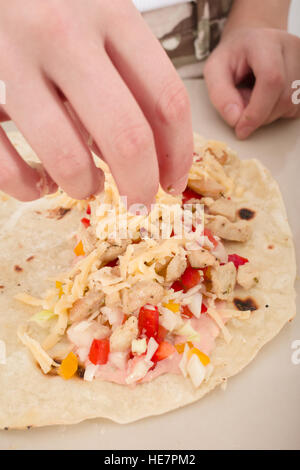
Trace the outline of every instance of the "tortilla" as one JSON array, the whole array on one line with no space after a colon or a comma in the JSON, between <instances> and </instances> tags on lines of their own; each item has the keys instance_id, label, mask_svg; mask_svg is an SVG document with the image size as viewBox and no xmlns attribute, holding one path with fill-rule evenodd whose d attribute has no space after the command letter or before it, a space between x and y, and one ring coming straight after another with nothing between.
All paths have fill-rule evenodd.
<instances>
[{"instance_id":1,"label":"tortilla","mask_svg":"<svg viewBox=\"0 0 300 470\"><path fill-rule=\"evenodd\" d=\"M52 210L60 205L60 196L24 204L11 199L1 201L0 212L1 231L0 240L0 340L5 342L7 350L7 360L5 365L0 365L0 428L20 428L60 424L73 424L88 419L103 417L121 423L128 423L150 416L162 414L196 401L240 371L254 358L263 345L270 341L295 314L295 296L294 283L296 272L295 256L291 232L279 188L269 172L256 160L242 161L232 154L225 170L243 190L235 198L243 218L252 217L253 236L247 243L239 244L239 254L250 258L260 272L260 284L246 292L238 288L235 293L236 305L243 309L245 299L251 300L254 309L249 320L232 320L226 325L233 338L228 345L221 336L210 359L215 367L208 381L195 390L191 382L180 375L170 374L161 375L151 382L129 387L99 380L86 382L78 378L65 381L58 376L43 375L28 351L17 338L17 327L29 319L35 310L16 301L13 297L22 291L38 296L48 288L48 278L52 278L58 273L69 269L73 256L74 243L71 237L82 215L75 207L70 212ZM13 133L10 138L27 159L35 159L18 133ZM224 243L229 249L236 250L236 243Z\"/></svg>"}]
</instances>

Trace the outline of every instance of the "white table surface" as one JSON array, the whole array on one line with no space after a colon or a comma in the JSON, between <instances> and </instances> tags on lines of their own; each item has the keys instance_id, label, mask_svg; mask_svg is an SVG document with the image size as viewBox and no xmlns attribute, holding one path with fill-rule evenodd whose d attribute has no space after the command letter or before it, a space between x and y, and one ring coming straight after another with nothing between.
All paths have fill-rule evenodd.
<instances>
[{"instance_id":1,"label":"white table surface","mask_svg":"<svg viewBox=\"0 0 300 470\"><path fill-rule=\"evenodd\" d=\"M296 449L300 449L300 366L293 365L291 359L292 350L291 345L294 340L300 340L300 318L298 315L270 344L266 345L255 360L237 376L229 379L226 392L219 388L197 403L159 417L150 418L130 425L118 425L102 419L85 422L71 427L61 426L19 431L0 432L0 449L163 449ZM295 239L298 265L300 261L300 121L280 122L261 130L246 142L238 142L233 133L220 119L209 103L203 81L192 80L186 82L192 101L194 129L206 137L224 140L237 150L241 158L257 157L271 170L281 187ZM299 294L299 281L297 281L297 289ZM298 313L300 305L298 298Z\"/></svg>"}]
</instances>

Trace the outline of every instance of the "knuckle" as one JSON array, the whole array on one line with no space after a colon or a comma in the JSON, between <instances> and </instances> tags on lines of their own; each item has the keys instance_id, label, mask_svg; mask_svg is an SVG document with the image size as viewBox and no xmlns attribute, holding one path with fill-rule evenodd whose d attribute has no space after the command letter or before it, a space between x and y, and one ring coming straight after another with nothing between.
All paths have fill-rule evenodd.
<instances>
[{"instance_id":1,"label":"knuckle","mask_svg":"<svg viewBox=\"0 0 300 470\"><path fill-rule=\"evenodd\" d=\"M58 174L61 181L68 181L81 179L86 170L86 165L83 159L76 155L69 155L61 154L56 157L55 162L55 172Z\"/></svg>"},{"instance_id":2,"label":"knuckle","mask_svg":"<svg viewBox=\"0 0 300 470\"><path fill-rule=\"evenodd\" d=\"M265 79L268 86L272 88L278 89L282 89L284 86L284 82L285 82L283 74L279 71L275 70L272 70L267 73Z\"/></svg>"},{"instance_id":3,"label":"knuckle","mask_svg":"<svg viewBox=\"0 0 300 470\"><path fill-rule=\"evenodd\" d=\"M168 125L175 124L184 120L190 113L190 104L188 95L186 90L184 86L180 80L176 80L165 88L161 98L159 100L156 107L156 113L160 121Z\"/></svg>"},{"instance_id":4,"label":"knuckle","mask_svg":"<svg viewBox=\"0 0 300 470\"><path fill-rule=\"evenodd\" d=\"M151 131L146 125L142 124L143 125L135 125L129 126L119 131L116 137L114 142L115 148L119 155L124 157L126 159L130 159L137 156L148 148L153 145L153 137Z\"/></svg>"}]
</instances>

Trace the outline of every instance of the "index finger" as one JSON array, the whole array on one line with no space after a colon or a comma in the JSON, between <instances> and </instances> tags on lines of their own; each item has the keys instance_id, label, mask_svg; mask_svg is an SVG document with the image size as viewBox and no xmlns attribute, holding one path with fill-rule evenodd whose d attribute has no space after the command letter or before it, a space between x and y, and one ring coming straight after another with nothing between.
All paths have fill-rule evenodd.
<instances>
[{"instance_id":1,"label":"index finger","mask_svg":"<svg viewBox=\"0 0 300 470\"><path fill-rule=\"evenodd\" d=\"M238 137L242 139L246 138L259 127L267 123L268 119L279 100L283 90L285 73L282 55L280 49L276 48L271 51L269 49L251 52L248 58L249 64L252 69L256 79L254 87L249 102L236 126L236 133Z\"/></svg>"},{"instance_id":2,"label":"index finger","mask_svg":"<svg viewBox=\"0 0 300 470\"><path fill-rule=\"evenodd\" d=\"M130 21L126 21L110 24L107 36L106 50L135 98L147 119L153 132L158 158L160 174L160 182L164 189L178 193L185 189L189 170L192 163L193 147L193 137L191 112L188 94L173 65L160 44L134 6L129 11ZM127 41L119 41L122 36Z\"/></svg>"}]
</instances>

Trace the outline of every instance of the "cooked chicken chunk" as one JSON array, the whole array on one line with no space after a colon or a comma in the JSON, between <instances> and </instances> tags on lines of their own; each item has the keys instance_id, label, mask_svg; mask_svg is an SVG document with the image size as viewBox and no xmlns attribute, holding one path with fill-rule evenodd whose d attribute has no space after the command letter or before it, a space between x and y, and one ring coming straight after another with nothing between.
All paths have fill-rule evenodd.
<instances>
[{"instance_id":1,"label":"cooked chicken chunk","mask_svg":"<svg viewBox=\"0 0 300 470\"><path fill-rule=\"evenodd\" d=\"M101 259L102 265L104 265L114 260L120 255L124 253L126 249L130 242L129 240L122 240L119 242L110 242L110 246L108 246Z\"/></svg>"},{"instance_id":2,"label":"cooked chicken chunk","mask_svg":"<svg viewBox=\"0 0 300 470\"><path fill-rule=\"evenodd\" d=\"M194 268L204 268L208 266L212 266L216 264L216 258L211 253L206 250L202 248L201 249L192 251L188 254L188 258L190 265Z\"/></svg>"},{"instance_id":3,"label":"cooked chicken chunk","mask_svg":"<svg viewBox=\"0 0 300 470\"><path fill-rule=\"evenodd\" d=\"M224 197L222 197L214 201L209 200L213 202L209 202L208 206L208 210L210 214L217 215L221 215L233 222L236 220L236 210L237 212L236 204L231 200ZM205 199L203 202L205 205ZM208 199L210 198L205 198Z\"/></svg>"},{"instance_id":4,"label":"cooked chicken chunk","mask_svg":"<svg viewBox=\"0 0 300 470\"><path fill-rule=\"evenodd\" d=\"M205 217L205 225L213 234L218 236L226 240L244 242L250 239L252 234L252 229L248 222L241 220L236 222L232 222L222 216L219 215L215 216L211 216Z\"/></svg>"},{"instance_id":5,"label":"cooked chicken chunk","mask_svg":"<svg viewBox=\"0 0 300 470\"><path fill-rule=\"evenodd\" d=\"M126 313L133 312L140 308L148 303L154 305L160 302L164 294L164 290L162 286L156 282L151 280L150 281L144 280L146 281L138 281L134 286L129 289L123 289L123 308Z\"/></svg>"},{"instance_id":6,"label":"cooked chicken chunk","mask_svg":"<svg viewBox=\"0 0 300 470\"><path fill-rule=\"evenodd\" d=\"M208 177L209 178L204 178L196 180L192 179L191 178L188 182L188 187L190 188L199 194L204 195L202 196L219 197L225 190L225 188L220 184L214 180Z\"/></svg>"},{"instance_id":7,"label":"cooked chicken chunk","mask_svg":"<svg viewBox=\"0 0 300 470\"><path fill-rule=\"evenodd\" d=\"M259 282L258 274L251 264L252 263L246 263L246 264L239 266L237 274L237 281L240 286L243 287L248 290L249 289Z\"/></svg>"},{"instance_id":8,"label":"cooked chicken chunk","mask_svg":"<svg viewBox=\"0 0 300 470\"><path fill-rule=\"evenodd\" d=\"M185 270L187 266L187 262L185 256L179 253L180 254L175 255L168 265L166 271L166 276L165 278L166 282L171 282L176 280L182 275Z\"/></svg>"},{"instance_id":9,"label":"cooked chicken chunk","mask_svg":"<svg viewBox=\"0 0 300 470\"><path fill-rule=\"evenodd\" d=\"M220 265L211 269L212 292L216 294L217 298L222 299L228 299L233 291L236 283L236 269L233 263L231 262L224 265Z\"/></svg>"},{"instance_id":10,"label":"cooked chicken chunk","mask_svg":"<svg viewBox=\"0 0 300 470\"><path fill-rule=\"evenodd\" d=\"M104 300L104 293L100 291L95 291L91 290L83 298L76 300L69 312L69 318L73 324L75 322L81 321L87 318L91 315L99 310L103 304Z\"/></svg>"},{"instance_id":11,"label":"cooked chicken chunk","mask_svg":"<svg viewBox=\"0 0 300 470\"><path fill-rule=\"evenodd\" d=\"M138 319L134 316L130 316L124 324L115 329L110 338L110 348L111 352L120 351L118 352L126 351L131 348L131 344L133 340L137 338L138 334Z\"/></svg>"}]
</instances>

